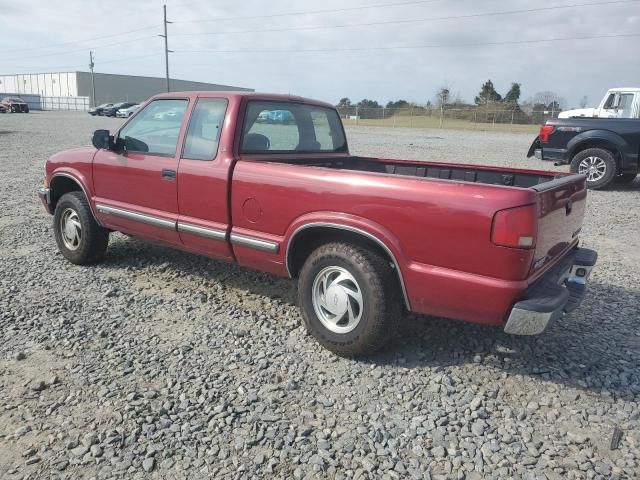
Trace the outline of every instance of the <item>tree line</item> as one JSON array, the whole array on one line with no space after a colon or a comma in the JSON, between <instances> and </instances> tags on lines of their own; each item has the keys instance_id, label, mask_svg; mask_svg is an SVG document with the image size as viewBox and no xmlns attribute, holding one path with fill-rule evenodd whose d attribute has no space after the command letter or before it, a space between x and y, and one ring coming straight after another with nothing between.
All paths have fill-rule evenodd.
<instances>
[{"instance_id":1,"label":"tree line","mask_svg":"<svg viewBox=\"0 0 640 480\"><path fill-rule=\"evenodd\" d=\"M496 89L493 82L489 79L482 84L478 93L475 97L473 103L469 103L463 100L459 93L454 94L447 84L438 89L433 98L422 104L411 102L401 99L382 104L375 100L366 98L354 103L347 97L341 98L335 107L351 115L356 114L362 118L386 118L394 115L417 110L416 114L431 114L435 111L454 110L466 110L473 111L475 120L480 112L481 117L480 121L495 121L495 113L511 111L511 119L517 116L517 120L523 120L528 116L550 115L554 116L564 108L566 103L557 93L550 91L543 91L537 92L525 101L521 102L521 83L512 82L509 89L502 95ZM587 101L586 95L580 103L585 105Z\"/></svg>"}]
</instances>

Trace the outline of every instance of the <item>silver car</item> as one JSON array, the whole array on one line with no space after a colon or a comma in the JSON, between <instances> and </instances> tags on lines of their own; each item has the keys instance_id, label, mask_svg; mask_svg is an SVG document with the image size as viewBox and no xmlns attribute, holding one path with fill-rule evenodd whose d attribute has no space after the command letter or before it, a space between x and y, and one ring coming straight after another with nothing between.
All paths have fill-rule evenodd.
<instances>
[{"instance_id":1,"label":"silver car","mask_svg":"<svg viewBox=\"0 0 640 480\"><path fill-rule=\"evenodd\" d=\"M128 118L140 108L140 104L136 104L127 108L121 109L119 109L116 113L116 117L124 118Z\"/></svg>"}]
</instances>

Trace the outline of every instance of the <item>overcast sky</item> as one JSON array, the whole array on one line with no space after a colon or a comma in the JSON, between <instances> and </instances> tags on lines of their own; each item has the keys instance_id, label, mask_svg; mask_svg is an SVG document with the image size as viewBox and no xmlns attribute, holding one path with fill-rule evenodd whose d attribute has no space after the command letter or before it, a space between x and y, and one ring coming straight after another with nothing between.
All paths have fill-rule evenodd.
<instances>
[{"instance_id":1,"label":"overcast sky","mask_svg":"<svg viewBox=\"0 0 640 480\"><path fill-rule=\"evenodd\" d=\"M406 0L243 0L168 0L169 35L171 75L176 78L248 87L261 91L304 95L335 103L344 95L356 101L366 97L383 103L400 98L421 103L433 98L438 87L445 85L471 103L484 81L490 78L503 95L513 81L522 83L522 101L542 90L553 90L566 99L569 106L576 106L585 94L594 107L610 86L640 86L640 36L496 45L492 43L620 34L640 34L640 0L523 13L433 20L439 18L602 2L598 0L561 0L553 3L528 0L434 0L410 2ZM140 0L84 1L0 0L0 73L88 70L88 50L93 47L97 72L159 76L164 76L162 24L162 1ZM284 16L279 14L353 8L353 10ZM389 48L430 44L430 48ZM237 51L243 52L217 53L210 50ZM394 23L354 26L382 22Z\"/></svg>"}]
</instances>

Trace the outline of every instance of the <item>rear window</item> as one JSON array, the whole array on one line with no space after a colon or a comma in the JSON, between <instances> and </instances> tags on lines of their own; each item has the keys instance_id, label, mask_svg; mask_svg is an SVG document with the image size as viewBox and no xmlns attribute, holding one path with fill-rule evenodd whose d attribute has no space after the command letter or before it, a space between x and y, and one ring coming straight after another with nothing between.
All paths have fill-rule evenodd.
<instances>
[{"instance_id":1,"label":"rear window","mask_svg":"<svg viewBox=\"0 0 640 480\"><path fill-rule=\"evenodd\" d=\"M241 148L242 153L330 153L346 151L346 141L340 120L335 110L317 106L286 102L249 101L245 116Z\"/></svg>"}]
</instances>

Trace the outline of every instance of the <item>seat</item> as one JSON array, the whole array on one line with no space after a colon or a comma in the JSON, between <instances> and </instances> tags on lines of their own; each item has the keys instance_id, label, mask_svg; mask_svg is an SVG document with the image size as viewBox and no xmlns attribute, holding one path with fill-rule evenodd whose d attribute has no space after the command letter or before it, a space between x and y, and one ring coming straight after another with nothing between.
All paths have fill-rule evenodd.
<instances>
[{"instance_id":1,"label":"seat","mask_svg":"<svg viewBox=\"0 0 640 480\"><path fill-rule=\"evenodd\" d=\"M268 151L270 147L270 143L269 139L265 136L261 134L254 133L250 133L245 135L243 143L243 151L255 152Z\"/></svg>"},{"instance_id":2,"label":"seat","mask_svg":"<svg viewBox=\"0 0 640 480\"><path fill-rule=\"evenodd\" d=\"M314 140L302 140L304 141L300 142L296 148L296 151L305 152L305 151L310 152L315 152L320 150L321 149L321 145L318 141Z\"/></svg>"}]
</instances>

